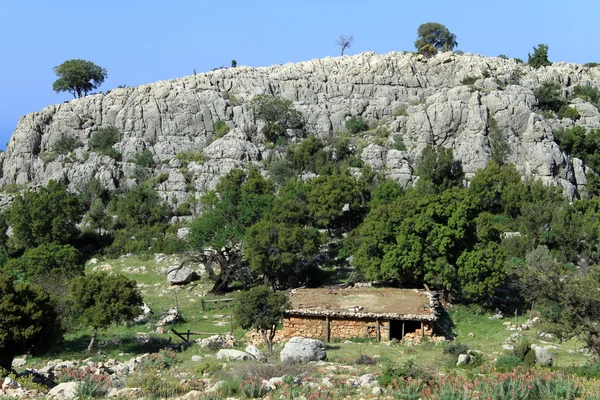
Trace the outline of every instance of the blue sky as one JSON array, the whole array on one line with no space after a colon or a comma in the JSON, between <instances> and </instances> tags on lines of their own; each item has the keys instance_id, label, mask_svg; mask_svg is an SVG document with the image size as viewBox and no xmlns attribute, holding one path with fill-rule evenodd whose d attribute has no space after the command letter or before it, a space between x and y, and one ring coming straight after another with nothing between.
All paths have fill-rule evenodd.
<instances>
[{"instance_id":1,"label":"blue sky","mask_svg":"<svg viewBox=\"0 0 600 400\"><path fill-rule=\"evenodd\" d=\"M549 45L549 60L583 63L600 60L598 49L600 0L581 0L575 3L551 0L506 0L501 2L446 0L415 1L289 0L270 1L114 0L91 1L73 0L1 0L0 5L0 47L2 54L0 65L0 149L5 147L20 116L73 97L69 93L54 94L52 83L56 77L51 69L65 60L79 58L89 60L107 69L108 78L99 90L107 90L123 84L133 86L203 72L219 66L229 66L232 59L237 59L238 65L265 66L340 55L335 42L339 34L354 35L353 46L345 53L351 55L366 51L381 53L414 49L417 28L422 23L432 21L443 23L456 35L460 50L491 56L502 54L526 60L534 45L545 43Z\"/></svg>"}]
</instances>

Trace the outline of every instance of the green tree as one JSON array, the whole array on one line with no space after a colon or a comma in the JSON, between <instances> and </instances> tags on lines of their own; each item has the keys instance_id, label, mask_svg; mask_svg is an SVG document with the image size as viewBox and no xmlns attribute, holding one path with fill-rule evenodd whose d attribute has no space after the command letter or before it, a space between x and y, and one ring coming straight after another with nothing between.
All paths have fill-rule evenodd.
<instances>
[{"instance_id":1,"label":"green tree","mask_svg":"<svg viewBox=\"0 0 600 400\"><path fill-rule=\"evenodd\" d=\"M243 293L241 299L234 311L234 316L236 323L244 329L256 329L261 333L267 345L270 354L272 354L273 339L276 331L277 326L281 320L284 312L288 306L288 302L284 293L280 292L272 292L268 287L260 286L251 289Z\"/></svg>"},{"instance_id":2,"label":"green tree","mask_svg":"<svg viewBox=\"0 0 600 400\"><path fill-rule=\"evenodd\" d=\"M13 236L10 243L18 249L26 249L48 243L68 244L73 242L79 232L77 225L81 220L83 211L76 195L68 191L65 184L52 180L44 187L39 188L37 192L31 190L20 196L16 197L11 207L9 215L9 223L13 228Z\"/></svg>"},{"instance_id":3,"label":"green tree","mask_svg":"<svg viewBox=\"0 0 600 400\"><path fill-rule=\"evenodd\" d=\"M61 339L63 333L52 299L39 288L26 283L15 284L7 274L0 272L0 370L10 370L14 357L20 354L26 354L38 355L46 351Z\"/></svg>"},{"instance_id":4,"label":"green tree","mask_svg":"<svg viewBox=\"0 0 600 400\"><path fill-rule=\"evenodd\" d=\"M600 326L597 322L600 318L600 292L598 288L600 284L600 271L597 266L590 267L585 271L567 269L554 259L546 246L540 246L526 255L526 266L519 275L521 291L524 298L540 310L544 319L544 330L556 334L560 339L567 340L576 336L584 341L591 350L595 360L600 360Z\"/></svg>"},{"instance_id":5,"label":"green tree","mask_svg":"<svg viewBox=\"0 0 600 400\"><path fill-rule=\"evenodd\" d=\"M21 257L10 259L4 268L13 277L21 281L27 281L33 278L44 279L50 279L53 277L61 277L69 279L84 273L84 265L83 261L75 248L70 245L63 245L52 243L46 243L34 248L27 249Z\"/></svg>"},{"instance_id":6,"label":"green tree","mask_svg":"<svg viewBox=\"0 0 600 400\"><path fill-rule=\"evenodd\" d=\"M116 221L119 226L128 228L146 226L151 226L159 224L166 224L171 216L171 211L168 205L161 200L156 191L150 184L144 183L134 187L117 201L116 211L117 219Z\"/></svg>"},{"instance_id":7,"label":"green tree","mask_svg":"<svg viewBox=\"0 0 600 400\"><path fill-rule=\"evenodd\" d=\"M573 89L573 97L579 97L593 104L597 105L600 98L600 90L588 84L586 85L576 85Z\"/></svg>"},{"instance_id":8,"label":"green tree","mask_svg":"<svg viewBox=\"0 0 600 400\"><path fill-rule=\"evenodd\" d=\"M332 175L321 176L311 180L307 183L308 187L307 198L309 215L315 222L318 227L326 228L331 230L338 228L351 228L353 224L356 220L356 216L362 214L365 208L364 200L357 180L353 177L346 173L335 173Z\"/></svg>"},{"instance_id":9,"label":"green tree","mask_svg":"<svg viewBox=\"0 0 600 400\"><path fill-rule=\"evenodd\" d=\"M463 175L461 163L453 159L453 149L443 147L435 148L428 144L424 149L421 156L417 170L417 174L421 181L427 181L432 183L442 191L450 187L462 185L462 181Z\"/></svg>"},{"instance_id":10,"label":"green tree","mask_svg":"<svg viewBox=\"0 0 600 400\"><path fill-rule=\"evenodd\" d=\"M99 329L106 329L111 325L130 321L141 313L142 297L137 286L136 281L119 274L111 275L101 272L78 277L74 279L70 287L70 294L73 304L73 313L86 325L92 327L93 331L88 348L88 353L92 349Z\"/></svg>"},{"instance_id":11,"label":"green tree","mask_svg":"<svg viewBox=\"0 0 600 400\"><path fill-rule=\"evenodd\" d=\"M232 280L245 271L245 264L241 254L241 244L247 229L261 219L265 214L271 210L275 199L273 182L262 177L258 170L252 169L246 174L243 170L235 169L224 176L217 185L215 190L207 193L201 200L204 210L202 214L192 222L190 234L188 238L191 247L197 252L197 256L204 260L210 277L214 282L211 293L221 294L225 292ZM218 273L210 266L214 263L220 267Z\"/></svg>"},{"instance_id":12,"label":"green tree","mask_svg":"<svg viewBox=\"0 0 600 400\"><path fill-rule=\"evenodd\" d=\"M528 53L528 64L536 69L545 66L550 66L552 63L548 59L548 45L544 44L539 44L536 48L534 45L534 54Z\"/></svg>"},{"instance_id":13,"label":"green tree","mask_svg":"<svg viewBox=\"0 0 600 400\"><path fill-rule=\"evenodd\" d=\"M291 101L271 95L265 94L254 96L251 102L256 118L263 121L267 124L262 128L262 132L268 140L274 142L279 136L284 135L286 129L302 128L302 116L294 107Z\"/></svg>"},{"instance_id":14,"label":"green tree","mask_svg":"<svg viewBox=\"0 0 600 400\"><path fill-rule=\"evenodd\" d=\"M456 40L456 35L450 32L447 27L439 23L433 22L430 22L420 25L417 32L418 37L415 43L416 50L420 50L424 45L430 45L441 51L452 51L458 44Z\"/></svg>"},{"instance_id":15,"label":"green tree","mask_svg":"<svg viewBox=\"0 0 600 400\"><path fill-rule=\"evenodd\" d=\"M498 287L503 284L506 278L506 273L504 267L505 255L496 242L488 242L487 245L480 245L469 251L462 252L457 261L457 282L459 289L457 292L461 299L474 302L481 302L486 301L493 297Z\"/></svg>"},{"instance_id":16,"label":"green tree","mask_svg":"<svg viewBox=\"0 0 600 400\"><path fill-rule=\"evenodd\" d=\"M491 152L491 159L499 165L505 164L508 155L509 149L508 144L495 118L489 116L488 121L488 139L490 144Z\"/></svg>"},{"instance_id":17,"label":"green tree","mask_svg":"<svg viewBox=\"0 0 600 400\"><path fill-rule=\"evenodd\" d=\"M250 227L247 232L244 243L244 255L253 270L263 275L265 279L274 289L279 284L284 284L302 272L296 270L302 262L306 263L317 252L320 242L320 236L318 230L290 224L278 223L265 219Z\"/></svg>"},{"instance_id":18,"label":"green tree","mask_svg":"<svg viewBox=\"0 0 600 400\"><path fill-rule=\"evenodd\" d=\"M551 80L549 80L542 83L543 84L534 90L534 94L538 102L538 107L542 110L550 110L556 112L558 112L566 103L561 93L561 87L559 83Z\"/></svg>"},{"instance_id":19,"label":"green tree","mask_svg":"<svg viewBox=\"0 0 600 400\"><path fill-rule=\"evenodd\" d=\"M107 73L106 69L96 65L92 62L79 59L68 60L52 69L58 78L53 84L53 89L56 93L67 91L72 94L76 99L86 95L93 90L98 88L104 81L107 77Z\"/></svg>"}]
</instances>

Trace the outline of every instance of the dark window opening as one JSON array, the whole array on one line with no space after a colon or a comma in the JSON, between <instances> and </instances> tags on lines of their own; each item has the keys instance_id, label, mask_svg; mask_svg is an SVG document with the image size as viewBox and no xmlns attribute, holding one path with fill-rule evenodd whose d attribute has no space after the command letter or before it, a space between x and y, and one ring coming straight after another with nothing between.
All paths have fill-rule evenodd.
<instances>
[{"instance_id":1,"label":"dark window opening","mask_svg":"<svg viewBox=\"0 0 600 400\"><path fill-rule=\"evenodd\" d=\"M404 323L404 334L412 333L421 330L421 321L412 321L390 320L390 339L403 340L402 333L402 328Z\"/></svg>"}]
</instances>

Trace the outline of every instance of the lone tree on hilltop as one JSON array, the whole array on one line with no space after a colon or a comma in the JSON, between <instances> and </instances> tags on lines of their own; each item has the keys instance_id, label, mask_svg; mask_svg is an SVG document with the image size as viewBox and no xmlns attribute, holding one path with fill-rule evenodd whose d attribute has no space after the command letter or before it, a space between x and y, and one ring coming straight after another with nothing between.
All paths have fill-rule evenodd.
<instances>
[{"instance_id":1,"label":"lone tree on hilltop","mask_svg":"<svg viewBox=\"0 0 600 400\"><path fill-rule=\"evenodd\" d=\"M121 275L109 275L102 272L78 277L73 280L70 289L70 294L73 301L73 311L81 320L84 324L93 328L92 336L87 350L90 352L94 344L98 329L105 329L111 325L131 320L141 313L142 297L136 285L136 281Z\"/></svg>"},{"instance_id":2,"label":"lone tree on hilltop","mask_svg":"<svg viewBox=\"0 0 600 400\"><path fill-rule=\"evenodd\" d=\"M418 37L415 43L416 50L421 50L422 47L426 45L430 45L441 51L452 51L458 44L456 40L456 35L450 32L447 27L439 23L433 22L428 22L419 26L417 33L418 33Z\"/></svg>"},{"instance_id":3,"label":"lone tree on hilltop","mask_svg":"<svg viewBox=\"0 0 600 400\"><path fill-rule=\"evenodd\" d=\"M273 292L268 288L264 286L259 286L248 290L241 298L243 299L234 310L234 317L237 323L244 329L254 328L261 333L267 345L270 354L272 354L272 348L273 340L278 323L279 323L288 304L285 294L281 292Z\"/></svg>"},{"instance_id":4,"label":"lone tree on hilltop","mask_svg":"<svg viewBox=\"0 0 600 400\"><path fill-rule=\"evenodd\" d=\"M25 283L15 284L9 275L0 272L0 370L10 370L13 360L16 355L28 353L34 355L42 353L48 349L62 338L63 331L58 321L58 317L52 300L41 288Z\"/></svg>"},{"instance_id":5,"label":"lone tree on hilltop","mask_svg":"<svg viewBox=\"0 0 600 400\"><path fill-rule=\"evenodd\" d=\"M552 63L548 59L548 51L549 47L545 44L539 44L536 48L534 45L534 54L528 53L528 64L533 67L537 69L544 66L550 66Z\"/></svg>"},{"instance_id":6,"label":"lone tree on hilltop","mask_svg":"<svg viewBox=\"0 0 600 400\"><path fill-rule=\"evenodd\" d=\"M350 48L353 41L353 37L352 35L348 36L341 34L336 42L337 45L340 46L341 50L341 54L343 57L345 49Z\"/></svg>"},{"instance_id":7,"label":"lone tree on hilltop","mask_svg":"<svg viewBox=\"0 0 600 400\"><path fill-rule=\"evenodd\" d=\"M76 98L80 98L87 95L91 91L98 88L104 81L107 77L107 73L106 69L96 65L92 62L79 59L74 59L66 61L52 69L59 78L53 84L53 89L56 93L67 91L72 94Z\"/></svg>"}]
</instances>

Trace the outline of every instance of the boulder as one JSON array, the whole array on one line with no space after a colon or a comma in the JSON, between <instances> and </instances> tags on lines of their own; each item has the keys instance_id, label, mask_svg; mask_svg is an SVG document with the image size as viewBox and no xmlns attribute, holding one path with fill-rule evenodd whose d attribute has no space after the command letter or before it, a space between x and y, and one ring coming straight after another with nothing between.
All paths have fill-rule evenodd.
<instances>
[{"instance_id":1,"label":"boulder","mask_svg":"<svg viewBox=\"0 0 600 400\"><path fill-rule=\"evenodd\" d=\"M216 358L219 360L223 359L231 361L245 361L253 358L251 355L245 352L233 349L222 349L217 353Z\"/></svg>"},{"instance_id":2,"label":"boulder","mask_svg":"<svg viewBox=\"0 0 600 400\"><path fill-rule=\"evenodd\" d=\"M23 358L15 358L14 360L13 358L12 367L15 368L21 367L25 365L26 365L27 361Z\"/></svg>"},{"instance_id":3,"label":"boulder","mask_svg":"<svg viewBox=\"0 0 600 400\"><path fill-rule=\"evenodd\" d=\"M533 344L535 345L531 345L531 349L536 352L535 353L535 363L544 366L552 366L553 361L553 357L552 356L548 351L548 350L543 347Z\"/></svg>"},{"instance_id":4,"label":"boulder","mask_svg":"<svg viewBox=\"0 0 600 400\"><path fill-rule=\"evenodd\" d=\"M458 357L458 362L457 360L456 366L459 366L468 364L472 364L474 361L474 357L468 354L460 354Z\"/></svg>"},{"instance_id":5,"label":"boulder","mask_svg":"<svg viewBox=\"0 0 600 400\"><path fill-rule=\"evenodd\" d=\"M267 356L260 350L255 346L250 344L245 348L245 352L249 354L257 360L262 362L266 362L267 360Z\"/></svg>"},{"instance_id":6,"label":"boulder","mask_svg":"<svg viewBox=\"0 0 600 400\"><path fill-rule=\"evenodd\" d=\"M282 362L304 362L325 360L327 356L325 347L322 341L314 339L310 339L301 337L292 337L285 345L280 354L280 358Z\"/></svg>"},{"instance_id":7,"label":"boulder","mask_svg":"<svg viewBox=\"0 0 600 400\"><path fill-rule=\"evenodd\" d=\"M54 399L75 399L77 396L77 389L81 382L63 382L53 388L48 392L47 397Z\"/></svg>"},{"instance_id":8,"label":"boulder","mask_svg":"<svg viewBox=\"0 0 600 400\"><path fill-rule=\"evenodd\" d=\"M10 377L6 377L4 378L3 379L2 388L3 390L10 389L16 389L20 387L21 385Z\"/></svg>"},{"instance_id":9,"label":"boulder","mask_svg":"<svg viewBox=\"0 0 600 400\"><path fill-rule=\"evenodd\" d=\"M171 285L181 285L186 284L190 282L196 278L196 274L190 267L181 266L172 269L168 271L167 276L167 282Z\"/></svg>"}]
</instances>

